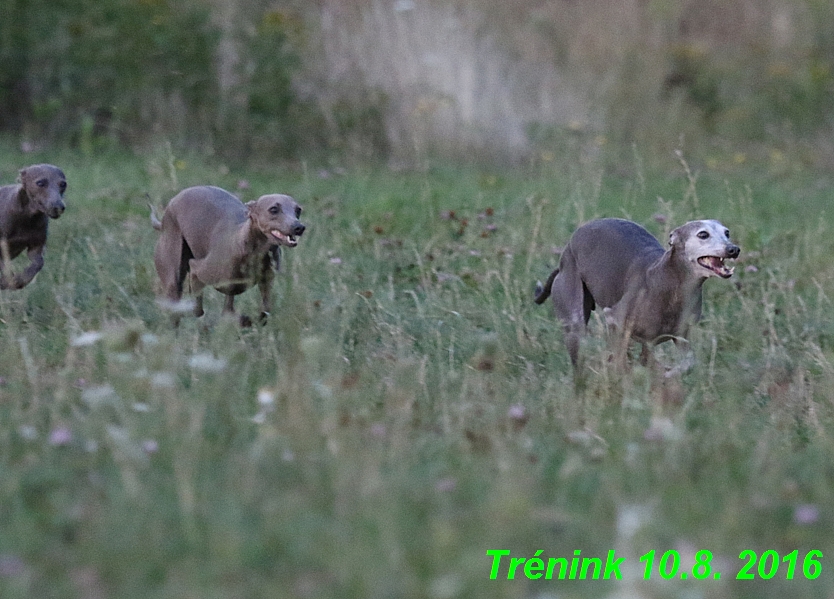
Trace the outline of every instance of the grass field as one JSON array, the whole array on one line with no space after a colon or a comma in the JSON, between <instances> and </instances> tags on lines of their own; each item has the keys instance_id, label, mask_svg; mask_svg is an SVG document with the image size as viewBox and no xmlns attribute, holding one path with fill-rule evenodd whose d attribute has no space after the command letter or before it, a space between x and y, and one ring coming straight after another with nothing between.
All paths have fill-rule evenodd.
<instances>
[{"instance_id":1,"label":"grass field","mask_svg":"<svg viewBox=\"0 0 834 599\"><path fill-rule=\"evenodd\" d=\"M674 156L650 172L639 165L613 173L574 159L508 172L438 167L421 173L303 168L240 172L198 157L172 156L165 146L142 155L80 156L59 151L24 155L0 146L0 183L11 183L19 167L42 160L59 164L68 175L67 212L51 225L45 268L28 288L0 296L0 598L486 598L829 598L834 596L834 348L831 177L791 168L784 157L763 162L722 157L691 166ZM694 217L716 218L728 225L743 251L733 279L706 283L704 319L691 336L698 363L679 383L664 384L639 364L626 374L612 371L598 333L584 347L592 374L581 393L575 392L560 329L548 308L532 304L532 289L558 262L554 251L580 222L598 216L632 217L663 239L672 227ZM145 203L163 204L183 186L217 184L250 199L271 191L293 194L304 207L307 231L296 249L284 252L284 269L275 282L276 308L267 326L242 330L220 315L220 295L209 290L203 322L187 316L176 334L155 301L154 241ZM531 580L519 569L507 580L508 557L493 581L488 550L510 550L512 557L605 557L610 549L624 559L623 580ZM656 565L666 550L678 551L682 571L691 572L696 551L711 551L710 575L704 580L661 579ZM786 581L787 561L767 580L770 561L752 566L753 580L736 580L744 549L787 556L797 549L795 579ZM822 551L820 576L807 581L802 560L810 550ZM655 549L655 570L646 582L640 556ZM257 292L239 298L238 310L255 314ZM662 351L659 359L675 360L674 350Z\"/></svg>"}]
</instances>

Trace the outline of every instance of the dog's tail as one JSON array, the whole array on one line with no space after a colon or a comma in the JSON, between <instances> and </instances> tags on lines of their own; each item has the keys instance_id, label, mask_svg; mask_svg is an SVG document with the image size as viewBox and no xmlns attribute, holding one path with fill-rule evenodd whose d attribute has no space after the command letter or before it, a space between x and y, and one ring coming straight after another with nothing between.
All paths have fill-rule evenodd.
<instances>
[{"instance_id":1,"label":"dog's tail","mask_svg":"<svg viewBox=\"0 0 834 599\"><path fill-rule=\"evenodd\" d=\"M150 220L152 225L155 230L160 231L162 230L162 223L157 216L155 209L153 205L149 203L148 205L150 209Z\"/></svg>"},{"instance_id":2,"label":"dog's tail","mask_svg":"<svg viewBox=\"0 0 834 599\"><path fill-rule=\"evenodd\" d=\"M537 304L542 304L551 294L551 288L554 280L559 272L559 268L555 268L550 275L544 285L539 281L536 282L534 302Z\"/></svg>"}]
</instances>

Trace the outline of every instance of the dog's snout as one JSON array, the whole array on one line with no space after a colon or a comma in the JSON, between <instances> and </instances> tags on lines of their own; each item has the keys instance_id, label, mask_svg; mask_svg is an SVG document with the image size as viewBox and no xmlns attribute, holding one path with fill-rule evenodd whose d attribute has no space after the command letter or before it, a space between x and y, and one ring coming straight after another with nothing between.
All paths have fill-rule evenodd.
<instances>
[{"instance_id":1,"label":"dog's snout","mask_svg":"<svg viewBox=\"0 0 834 599\"><path fill-rule=\"evenodd\" d=\"M727 248L727 257L734 259L738 257L740 253L740 249L738 245L730 244Z\"/></svg>"},{"instance_id":2,"label":"dog's snout","mask_svg":"<svg viewBox=\"0 0 834 599\"><path fill-rule=\"evenodd\" d=\"M46 211L47 215L51 218L56 219L62 215L66 208L65 204L60 200L50 203Z\"/></svg>"},{"instance_id":3,"label":"dog's snout","mask_svg":"<svg viewBox=\"0 0 834 599\"><path fill-rule=\"evenodd\" d=\"M293 236L298 236L302 235L306 228L302 223L297 223L292 227L292 232Z\"/></svg>"}]
</instances>

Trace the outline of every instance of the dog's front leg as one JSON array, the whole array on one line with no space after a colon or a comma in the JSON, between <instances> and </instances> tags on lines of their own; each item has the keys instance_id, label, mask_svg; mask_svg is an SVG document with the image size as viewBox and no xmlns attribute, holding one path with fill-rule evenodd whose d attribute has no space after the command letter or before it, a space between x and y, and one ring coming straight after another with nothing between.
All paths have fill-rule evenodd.
<instances>
[{"instance_id":1,"label":"dog's front leg","mask_svg":"<svg viewBox=\"0 0 834 599\"><path fill-rule=\"evenodd\" d=\"M232 314L235 312L234 306L235 296L230 294L225 296L225 300L224 304L223 313L227 313Z\"/></svg>"},{"instance_id":2,"label":"dog's front leg","mask_svg":"<svg viewBox=\"0 0 834 599\"><path fill-rule=\"evenodd\" d=\"M15 289L14 285L15 283L15 278L12 274L7 274L10 270L8 260L4 260L3 263L0 263L0 290Z\"/></svg>"},{"instance_id":3,"label":"dog's front leg","mask_svg":"<svg viewBox=\"0 0 834 599\"><path fill-rule=\"evenodd\" d=\"M273 253L272 249L264 258L262 262L260 275L258 279L258 285L261 296L262 311L259 318L261 323L264 324L272 309L271 293L272 285L274 278L274 270L272 269L271 256L276 255L280 256L276 245Z\"/></svg>"},{"instance_id":4,"label":"dog's front leg","mask_svg":"<svg viewBox=\"0 0 834 599\"><path fill-rule=\"evenodd\" d=\"M223 310L223 314L235 314L234 304L235 300L235 296L231 294L227 294L225 298L224 306ZM244 314L240 315L238 320L241 327L247 328L252 326L252 321L250 317Z\"/></svg>"},{"instance_id":5,"label":"dog's front leg","mask_svg":"<svg viewBox=\"0 0 834 599\"><path fill-rule=\"evenodd\" d=\"M24 271L15 276L10 287L12 289L21 289L32 281L37 274L43 268L44 262L43 252L44 246L43 245L30 249L27 254L30 262Z\"/></svg>"},{"instance_id":6,"label":"dog's front leg","mask_svg":"<svg viewBox=\"0 0 834 599\"><path fill-rule=\"evenodd\" d=\"M686 373L694 366L696 361L694 352L691 348L690 343L685 338L679 337L675 337L673 341L678 349L678 353L682 355L676 365L665 372L664 377L669 378L676 377Z\"/></svg>"},{"instance_id":7,"label":"dog's front leg","mask_svg":"<svg viewBox=\"0 0 834 599\"><path fill-rule=\"evenodd\" d=\"M15 284L15 277L7 277L5 273L1 267L0 270L0 290L16 289Z\"/></svg>"},{"instance_id":8,"label":"dog's front leg","mask_svg":"<svg viewBox=\"0 0 834 599\"><path fill-rule=\"evenodd\" d=\"M281 262L281 253L280 246L276 245L271 247L269 251L269 255L272 259L272 265L275 273L280 272Z\"/></svg>"}]
</instances>

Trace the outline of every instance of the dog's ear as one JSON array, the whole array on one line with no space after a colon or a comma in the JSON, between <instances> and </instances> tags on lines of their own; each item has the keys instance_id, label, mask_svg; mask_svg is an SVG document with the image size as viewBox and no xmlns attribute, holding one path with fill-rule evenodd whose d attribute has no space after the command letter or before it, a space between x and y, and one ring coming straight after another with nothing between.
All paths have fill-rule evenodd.
<instances>
[{"instance_id":1,"label":"dog's ear","mask_svg":"<svg viewBox=\"0 0 834 599\"><path fill-rule=\"evenodd\" d=\"M259 212L257 208L258 200L253 200L244 204L247 212L247 217L251 219L256 226L260 227L260 216Z\"/></svg>"},{"instance_id":2,"label":"dog's ear","mask_svg":"<svg viewBox=\"0 0 834 599\"><path fill-rule=\"evenodd\" d=\"M257 218L257 200L253 200L244 204L247 212L247 216L251 218Z\"/></svg>"},{"instance_id":3,"label":"dog's ear","mask_svg":"<svg viewBox=\"0 0 834 599\"><path fill-rule=\"evenodd\" d=\"M19 170L17 182L21 185L18 195L20 205L24 206L28 205L29 201L29 196L26 189L24 182L27 172L26 168Z\"/></svg>"},{"instance_id":4,"label":"dog's ear","mask_svg":"<svg viewBox=\"0 0 834 599\"><path fill-rule=\"evenodd\" d=\"M687 237L687 229L690 227L691 223L687 223L676 228L670 233L669 240L669 247L683 246Z\"/></svg>"},{"instance_id":5,"label":"dog's ear","mask_svg":"<svg viewBox=\"0 0 834 599\"><path fill-rule=\"evenodd\" d=\"M687 225L683 225L678 227L671 232L669 238L669 246L673 248L676 247L681 247L685 243L686 235L685 230Z\"/></svg>"}]
</instances>

